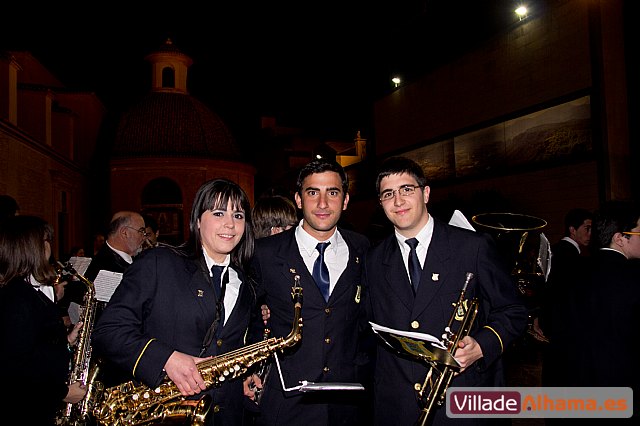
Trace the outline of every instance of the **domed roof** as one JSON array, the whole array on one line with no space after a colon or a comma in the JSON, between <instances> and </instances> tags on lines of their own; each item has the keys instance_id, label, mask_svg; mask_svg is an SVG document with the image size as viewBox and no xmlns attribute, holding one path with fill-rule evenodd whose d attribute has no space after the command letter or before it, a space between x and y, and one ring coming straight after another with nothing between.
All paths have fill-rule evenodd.
<instances>
[{"instance_id":1,"label":"domed roof","mask_svg":"<svg viewBox=\"0 0 640 426\"><path fill-rule=\"evenodd\" d=\"M187 90L187 78L188 68L194 62L177 48L168 38L160 47L144 58L151 63L152 85L151 91L143 99L120 118L112 153L112 157L194 157L236 161L241 160L241 152L228 128L219 116L198 100L190 95Z\"/></svg>"},{"instance_id":2,"label":"domed roof","mask_svg":"<svg viewBox=\"0 0 640 426\"><path fill-rule=\"evenodd\" d=\"M122 116L119 123L112 154L115 157L154 157L158 156L177 157L189 157L194 156L235 161L240 160L241 153L230 131L220 117L201 102L188 94L178 93L150 92L141 101Z\"/></svg>"}]
</instances>

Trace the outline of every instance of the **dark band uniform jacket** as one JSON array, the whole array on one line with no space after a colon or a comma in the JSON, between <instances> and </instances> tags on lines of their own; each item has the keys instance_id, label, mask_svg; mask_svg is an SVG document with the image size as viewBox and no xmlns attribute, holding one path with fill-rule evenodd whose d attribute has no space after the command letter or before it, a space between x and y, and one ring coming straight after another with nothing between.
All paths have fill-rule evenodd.
<instances>
[{"instance_id":1,"label":"dark band uniform jacket","mask_svg":"<svg viewBox=\"0 0 640 426\"><path fill-rule=\"evenodd\" d=\"M479 310L470 334L481 346L484 357L452 380L451 386L505 386L503 368L500 356L516 338L522 335L527 323L527 311L513 281L509 275L491 237L444 223L430 216L429 220L434 220L434 228L417 292L414 297L395 232L371 249L366 259L365 273L371 321L380 325L400 330L426 333L440 337L450 318L465 281L466 273L471 272L474 276L467 289L466 299L479 298ZM378 346L374 380L375 425L413 425L420 415L416 387L422 385L428 372L428 363L402 358L381 342ZM436 412L433 424L439 424L441 419L446 419L445 406Z\"/></svg>"},{"instance_id":2,"label":"dark band uniform jacket","mask_svg":"<svg viewBox=\"0 0 640 426\"><path fill-rule=\"evenodd\" d=\"M349 257L347 265L326 302L303 261L295 237L296 227L284 232L257 240L252 269L256 276L258 298L263 297L271 312L269 322L273 337L285 336L292 330L293 308L291 293L295 275L299 275L303 293L302 316L303 320L302 339L297 345L279 356L285 386L289 388L299 385L301 380L313 382L357 382L362 360L358 352L358 333L365 325L363 304L360 297L363 259L370 242L362 235L343 229L338 229L349 248ZM275 363L264 388L260 408L262 412L257 424L266 424L265 417L279 425L325 425L355 424L356 400L362 397L359 391L322 391L303 394L297 391L283 392ZM260 318L258 328L264 327Z\"/></svg>"},{"instance_id":3,"label":"dark band uniform jacket","mask_svg":"<svg viewBox=\"0 0 640 426\"><path fill-rule=\"evenodd\" d=\"M215 294L204 259L192 259L175 254L171 248L160 247L142 252L127 270L95 327L92 341L98 351L108 357L131 374L133 378L153 388L160 384L164 376L163 367L174 350L195 356L199 355L204 338L214 319L216 308ZM249 323L250 311L255 303L255 293L242 274L238 272L241 284L237 302L224 325L212 342L203 357L223 354L245 345L244 339ZM227 381L220 387L207 391L214 397L209 417L216 413L216 425L220 416L223 424L241 424L243 394L241 379Z\"/></svg>"},{"instance_id":4,"label":"dark band uniform jacket","mask_svg":"<svg viewBox=\"0 0 640 426\"><path fill-rule=\"evenodd\" d=\"M7 416L11 412L25 414L25 423L34 424L52 424L55 414L64 407L63 401L69 390L67 384L71 354L67 345L67 333L58 309L55 303L25 280L16 278L0 289L0 376L3 382L2 387L0 405Z\"/></svg>"}]
</instances>

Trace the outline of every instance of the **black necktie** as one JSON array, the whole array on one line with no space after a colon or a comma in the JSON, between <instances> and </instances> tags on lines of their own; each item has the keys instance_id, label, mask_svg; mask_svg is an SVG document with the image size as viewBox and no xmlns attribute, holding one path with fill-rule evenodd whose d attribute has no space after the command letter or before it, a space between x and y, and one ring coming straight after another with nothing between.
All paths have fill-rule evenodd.
<instances>
[{"instance_id":1,"label":"black necktie","mask_svg":"<svg viewBox=\"0 0 640 426\"><path fill-rule=\"evenodd\" d=\"M222 273L224 269L224 266L214 265L211 268L213 285L216 295L216 300L220 300L221 296L222 278Z\"/></svg>"},{"instance_id":2,"label":"black necktie","mask_svg":"<svg viewBox=\"0 0 640 426\"><path fill-rule=\"evenodd\" d=\"M318 243L316 248L319 252L319 255L314 264L313 271L313 277L325 300L325 302L328 301L329 295L329 287L330 283L329 276L329 272L327 267L324 261L324 253L326 248L331 242L326 242L324 243Z\"/></svg>"},{"instance_id":3,"label":"black necktie","mask_svg":"<svg viewBox=\"0 0 640 426\"><path fill-rule=\"evenodd\" d=\"M405 239L405 243L410 246L410 251L408 259L408 268L412 285L413 287L414 293L417 293L418 286L420 281L421 271L422 270L417 256L416 248L419 242L416 238L411 238L406 240Z\"/></svg>"},{"instance_id":4,"label":"black necktie","mask_svg":"<svg viewBox=\"0 0 640 426\"><path fill-rule=\"evenodd\" d=\"M223 280L222 273L225 267L217 265L213 265L211 269L213 277L212 278L217 301L216 305L216 309L220 316L218 317L220 325L216 327L216 336L219 336L221 330L224 323L225 314L224 303L225 285L228 280L228 271L224 276L224 282Z\"/></svg>"}]
</instances>

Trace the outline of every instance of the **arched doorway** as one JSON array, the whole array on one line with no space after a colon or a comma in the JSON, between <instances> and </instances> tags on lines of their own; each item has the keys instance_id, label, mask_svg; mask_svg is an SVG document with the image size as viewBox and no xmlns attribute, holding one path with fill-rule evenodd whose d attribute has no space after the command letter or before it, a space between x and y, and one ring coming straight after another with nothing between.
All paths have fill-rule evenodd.
<instances>
[{"instance_id":1,"label":"arched doorway","mask_svg":"<svg viewBox=\"0 0 640 426\"><path fill-rule=\"evenodd\" d=\"M151 180L142 190L142 215L148 214L154 217L158 224L159 232L158 242L174 245L179 245L184 241L183 228L183 200L182 191L178 184L170 178L162 177Z\"/></svg>"}]
</instances>

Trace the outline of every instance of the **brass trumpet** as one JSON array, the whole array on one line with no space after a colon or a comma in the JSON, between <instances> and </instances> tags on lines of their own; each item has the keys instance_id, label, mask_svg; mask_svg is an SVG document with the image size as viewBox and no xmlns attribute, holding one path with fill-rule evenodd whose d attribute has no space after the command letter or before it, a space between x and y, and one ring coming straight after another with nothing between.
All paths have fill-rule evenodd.
<instances>
[{"instance_id":1,"label":"brass trumpet","mask_svg":"<svg viewBox=\"0 0 640 426\"><path fill-rule=\"evenodd\" d=\"M447 389L452 379L461 368L453 359L452 361L429 361L430 367L423 384L418 392L419 399L423 408L415 426L426 426L434 407L443 405ZM459 342L469 333L475 319L478 309L478 301L476 297L469 303L465 298L467 286L473 277L473 273L467 272L466 279L447 326L445 327L442 339L452 359L457 349ZM460 323L456 331L452 330L456 321Z\"/></svg>"}]
</instances>

